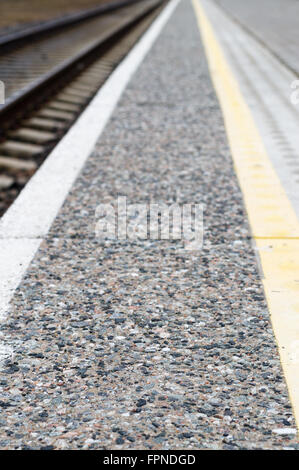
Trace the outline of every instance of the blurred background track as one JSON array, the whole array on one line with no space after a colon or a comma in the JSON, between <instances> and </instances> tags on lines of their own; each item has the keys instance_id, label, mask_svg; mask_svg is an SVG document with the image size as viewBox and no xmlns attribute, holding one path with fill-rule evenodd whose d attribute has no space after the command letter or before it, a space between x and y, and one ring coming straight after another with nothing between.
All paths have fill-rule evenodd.
<instances>
[{"instance_id":1,"label":"blurred background track","mask_svg":"<svg viewBox=\"0 0 299 470\"><path fill-rule=\"evenodd\" d=\"M27 28L25 37L22 31L9 36L18 38L3 44L8 35L0 37L0 78L5 86L5 103L0 105L0 216L4 213L50 151L76 119L110 74L154 19L163 4L158 0L121 0L107 3L101 6L99 1L96 10L81 10L79 22L76 16L74 24L70 15L67 23L48 31L49 21L41 26L41 34L34 28Z\"/></svg>"},{"instance_id":2,"label":"blurred background track","mask_svg":"<svg viewBox=\"0 0 299 470\"><path fill-rule=\"evenodd\" d=\"M77 13L83 9L93 8L103 4L112 3L108 0L42 0L14 0L13 2L10 0L2 0L0 3L0 37L5 34L24 29L35 24L47 21L48 20Z\"/></svg>"}]
</instances>

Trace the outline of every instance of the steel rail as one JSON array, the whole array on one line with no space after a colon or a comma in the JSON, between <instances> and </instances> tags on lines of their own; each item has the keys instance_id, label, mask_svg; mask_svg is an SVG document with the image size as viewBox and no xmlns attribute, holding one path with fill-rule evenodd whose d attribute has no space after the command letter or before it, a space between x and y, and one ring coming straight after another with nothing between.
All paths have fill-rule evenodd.
<instances>
[{"instance_id":1,"label":"steel rail","mask_svg":"<svg viewBox=\"0 0 299 470\"><path fill-rule=\"evenodd\" d=\"M76 13L69 14L61 18L55 18L42 23L41 24L33 25L22 30L6 34L0 37L0 54L5 53L8 47L20 45L23 45L25 41L33 41L40 38L45 35L92 18L130 5L134 3L138 3L145 0L119 0L114 2L109 3L93 8Z\"/></svg>"},{"instance_id":2,"label":"steel rail","mask_svg":"<svg viewBox=\"0 0 299 470\"><path fill-rule=\"evenodd\" d=\"M10 126L11 122L16 120L16 117L28 113L28 109L33 107L37 102L42 101L53 92L53 87L57 87L57 84L62 81L65 82L66 78L77 71L76 66L82 66L82 62L88 62L95 54L99 54L102 50L104 51L113 42L135 24L162 4L164 0L147 0L144 4L144 8L132 17L123 19L115 26L101 34L96 42L82 50L72 57L66 60L33 82L27 87L20 91L18 95L9 100L1 107L0 114L0 126L3 134L6 128Z\"/></svg>"}]
</instances>

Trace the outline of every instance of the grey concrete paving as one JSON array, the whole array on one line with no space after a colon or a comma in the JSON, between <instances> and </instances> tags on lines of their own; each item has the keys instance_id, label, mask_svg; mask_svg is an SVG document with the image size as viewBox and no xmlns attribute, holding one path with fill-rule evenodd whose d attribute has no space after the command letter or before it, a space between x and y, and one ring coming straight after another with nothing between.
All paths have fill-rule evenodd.
<instances>
[{"instance_id":1,"label":"grey concrete paving","mask_svg":"<svg viewBox=\"0 0 299 470\"><path fill-rule=\"evenodd\" d=\"M293 207L299 218L299 135L298 131L299 123L299 104L293 104L291 98L293 91L291 84L297 79L296 74L292 73L249 33L232 20L214 0L202 0L203 5L227 60L237 80L243 95L250 109L263 141L270 159ZM282 36L288 36L288 32L281 31ZM256 7L255 2L252 3L251 10ZM268 20L271 21L271 13Z\"/></svg>"},{"instance_id":2,"label":"grey concrete paving","mask_svg":"<svg viewBox=\"0 0 299 470\"><path fill-rule=\"evenodd\" d=\"M226 11L248 29L277 56L287 65L299 75L299 59L298 55L299 39L298 16L299 18L299 2L296 0L252 0L248 1L232 0L212 0L217 4L222 6Z\"/></svg>"},{"instance_id":3,"label":"grey concrete paving","mask_svg":"<svg viewBox=\"0 0 299 470\"><path fill-rule=\"evenodd\" d=\"M294 435L295 425L265 302L250 233L228 147L221 114L212 86L194 14L189 2L183 1L135 76L66 202L16 294L3 332L7 341L15 350L14 363L7 363L0 380L1 391L0 448L192 449L295 448L298 444ZM202 203L204 207L205 242L201 252L179 251L180 242L163 240L115 241L97 239L94 234L96 206L103 202L114 203L118 195L126 195L129 202Z\"/></svg>"}]
</instances>

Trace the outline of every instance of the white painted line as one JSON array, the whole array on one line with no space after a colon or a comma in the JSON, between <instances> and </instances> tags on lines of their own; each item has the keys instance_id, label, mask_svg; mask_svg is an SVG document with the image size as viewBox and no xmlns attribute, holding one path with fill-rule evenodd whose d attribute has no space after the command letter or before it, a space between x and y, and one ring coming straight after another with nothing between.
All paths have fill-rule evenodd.
<instances>
[{"instance_id":1,"label":"white painted line","mask_svg":"<svg viewBox=\"0 0 299 470\"><path fill-rule=\"evenodd\" d=\"M77 121L51 153L0 221L0 318L4 319L13 293L19 284L43 239L47 234L54 220L65 200L71 188L107 123L129 81L142 62L177 6L180 0L172 0L157 18L128 55L115 70ZM0 345L0 361L4 357L3 346Z\"/></svg>"},{"instance_id":2,"label":"white painted line","mask_svg":"<svg viewBox=\"0 0 299 470\"><path fill-rule=\"evenodd\" d=\"M10 292L16 289L22 277L22 272L26 269L32 258L32 253L34 254L40 245L41 239L7 239L3 240L0 240L0 299L1 308L0 315L0 320L3 318L3 314L8 306L10 298Z\"/></svg>"},{"instance_id":3,"label":"white painted line","mask_svg":"<svg viewBox=\"0 0 299 470\"><path fill-rule=\"evenodd\" d=\"M36 252L41 242L41 239L7 239L9 238L0 240L0 322L5 320L7 311L9 307L9 303L14 292L21 280ZM13 353L12 349L4 342L0 336L0 368L4 360L12 357Z\"/></svg>"}]
</instances>

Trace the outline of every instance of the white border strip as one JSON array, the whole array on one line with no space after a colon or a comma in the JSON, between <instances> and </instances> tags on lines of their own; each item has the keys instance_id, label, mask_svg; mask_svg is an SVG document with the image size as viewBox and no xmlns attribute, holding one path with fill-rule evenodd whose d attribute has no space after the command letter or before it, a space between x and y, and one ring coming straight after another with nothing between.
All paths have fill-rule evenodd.
<instances>
[{"instance_id":1,"label":"white border strip","mask_svg":"<svg viewBox=\"0 0 299 470\"><path fill-rule=\"evenodd\" d=\"M21 281L41 242L48 232L53 222L79 173L99 138L129 81L138 68L177 6L180 0L172 0L161 13L127 56L116 69L94 98L86 109L38 170L0 221L0 318L4 319L13 293ZM0 344L0 361L7 355Z\"/></svg>"}]
</instances>

